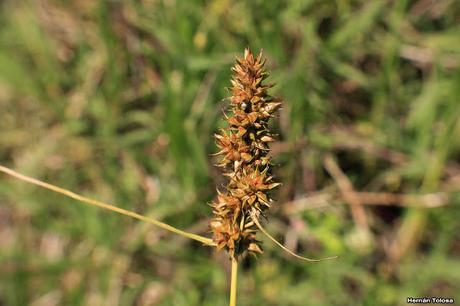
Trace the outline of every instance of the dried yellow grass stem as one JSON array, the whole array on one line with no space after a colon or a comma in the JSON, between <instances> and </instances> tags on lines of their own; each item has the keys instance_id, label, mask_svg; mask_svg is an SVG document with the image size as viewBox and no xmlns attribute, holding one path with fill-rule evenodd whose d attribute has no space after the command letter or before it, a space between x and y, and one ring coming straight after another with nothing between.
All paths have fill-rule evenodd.
<instances>
[{"instance_id":1,"label":"dried yellow grass stem","mask_svg":"<svg viewBox=\"0 0 460 306\"><path fill-rule=\"evenodd\" d=\"M338 258L338 256L335 256L318 259L313 259L301 256L295 253L284 246L279 242L265 230L265 229L259 222L255 215L254 216L255 212L253 210L250 215L254 215L253 218L254 221L259 230L273 242L282 249L291 255L301 260L307 261L310 262L317 262L325 260L329 260Z\"/></svg>"},{"instance_id":2,"label":"dried yellow grass stem","mask_svg":"<svg viewBox=\"0 0 460 306\"><path fill-rule=\"evenodd\" d=\"M238 262L236 258L232 258L231 280L230 297L230 306L236 306L237 288Z\"/></svg>"},{"instance_id":3,"label":"dried yellow grass stem","mask_svg":"<svg viewBox=\"0 0 460 306\"><path fill-rule=\"evenodd\" d=\"M95 206L137 219L149 223L166 230L177 234L200 242L209 246L215 246L215 243L211 239L183 231L167 224L149 217L144 216L109 204L82 196L71 191L65 189L39 180L19 173L0 164L0 171L21 180L44 188L64 195L71 198L89 205Z\"/></svg>"}]
</instances>

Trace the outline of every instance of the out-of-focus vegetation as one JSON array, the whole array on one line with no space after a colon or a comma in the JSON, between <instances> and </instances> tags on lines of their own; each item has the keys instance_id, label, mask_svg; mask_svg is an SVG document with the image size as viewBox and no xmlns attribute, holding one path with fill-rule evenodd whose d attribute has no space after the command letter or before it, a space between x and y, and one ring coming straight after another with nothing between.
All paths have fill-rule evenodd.
<instances>
[{"instance_id":1,"label":"out-of-focus vegetation","mask_svg":"<svg viewBox=\"0 0 460 306\"><path fill-rule=\"evenodd\" d=\"M278 165L276 176L284 184L278 191L267 229L296 252L313 257L339 255L340 259L310 265L293 259L266 240L264 256L244 260L239 277L239 305L405 305L407 296L439 296L460 298L460 2L455 0L373 1L179 1L93 1L9 0L0 2L0 162L19 171L75 191L170 223L178 227L205 235L211 213L209 204L223 180L210 155L215 151L212 135L223 123L222 117L233 58L247 46L256 52L263 47L272 74L270 79L278 84L272 91L285 99L285 106L274 127L281 140L272 146ZM229 262L225 255L139 222L90 207L0 175L0 305L226 305L228 297Z\"/></svg>"}]
</instances>

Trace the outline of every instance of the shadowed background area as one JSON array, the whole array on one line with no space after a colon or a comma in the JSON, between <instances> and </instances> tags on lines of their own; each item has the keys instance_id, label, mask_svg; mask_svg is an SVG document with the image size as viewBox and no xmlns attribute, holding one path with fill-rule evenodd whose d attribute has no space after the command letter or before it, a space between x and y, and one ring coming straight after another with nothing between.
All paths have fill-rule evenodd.
<instances>
[{"instance_id":1,"label":"shadowed background area","mask_svg":"<svg viewBox=\"0 0 460 306\"><path fill-rule=\"evenodd\" d=\"M111 1L20 1L8 0L0 2L0 163L21 172L74 191L158 219L187 230L207 235L215 187L225 183L211 156L216 150L212 134L224 125L221 112L226 109L231 65L247 46L255 52L263 48L275 87L270 92L286 101L272 127L279 140L270 146L277 165L275 175L284 184L274 192L275 202L266 228L289 248L309 257L340 256L337 260L311 264L295 260L264 238L264 254L257 259L247 257L240 268L238 305L406 305L406 296L440 296L460 299L460 6L459 0L343 1L194 1L167 0ZM103 305L228 305L229 261L227 256L149 225L91 207L0 174L0 306Z\"/></svg>"}]
</instances>

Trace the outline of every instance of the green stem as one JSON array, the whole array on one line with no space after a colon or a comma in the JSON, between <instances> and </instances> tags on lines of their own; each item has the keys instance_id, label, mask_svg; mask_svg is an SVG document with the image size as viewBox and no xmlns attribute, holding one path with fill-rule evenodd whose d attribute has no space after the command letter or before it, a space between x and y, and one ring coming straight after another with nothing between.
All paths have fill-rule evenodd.
<instances>
[{"instance_id":1,"label":"green stem","mask_svg":"<svg viewBox=\"0 0 460 306\"><path fill-rule=\"evenodd\" d=\"M215 243L211 239L183 231L167 224L149 217L144 216L109 204L82 196L73 192L48 183L36 179L19 173L6 167L0 165L0 172L3 172L18 179L41 187L64 195L71 198L84 203L90 205L105 209L143 221L150 223L156 226L185 237L191 239L198 241L209 246L215 246Z\"/></svg>"},{"instance_id":2,"label":"green stem","mask_svg":"<svg viewBox=\"0 0 460 306\"><path fill-rule=\"evenodd\" d=\"M238 263L236 258L232 257L231 279L230 298L230 302L229 306L236 306L237 288L237 277L238 267Z\"/></svg>"}]
</instances>

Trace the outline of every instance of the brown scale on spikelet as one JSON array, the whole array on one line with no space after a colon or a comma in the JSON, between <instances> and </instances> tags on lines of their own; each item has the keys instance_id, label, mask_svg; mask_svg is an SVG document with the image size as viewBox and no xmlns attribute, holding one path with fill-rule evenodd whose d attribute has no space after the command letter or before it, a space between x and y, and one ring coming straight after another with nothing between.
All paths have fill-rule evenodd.
<instances>
[{"instance_id":1,"label":"brown scale on spikelet","mask_svg":"<svg viewBox=\"0 0 460 306\"><path fill-rule=\"evenodd\" d=\"M224 168L225 174L230 178L224 192L218 191L217 201L212 204L214 215L211 226L214 235L213 239L219 249L224 249L228 251L231 257L237 257L246 251L253 253L262 253L260 243L256 238L257 226L252 218L264 216L271 202L268 192L280 184L275 182L270 174L270 160L268 143L274 140L273 136L268 130L268 121L281 106L281 102L269 95L267 91L273 85L264 85L263 81L269 74L263 69L265 61L262 57L262 52L256 57L246 48L243 58L236 59L236 65L232 68L233 74L231 93L231 116L225 116L229 127L215 135L217 145L221 151L215 154L221 157L218 166Z\"/></svg>"}]
</instances>

